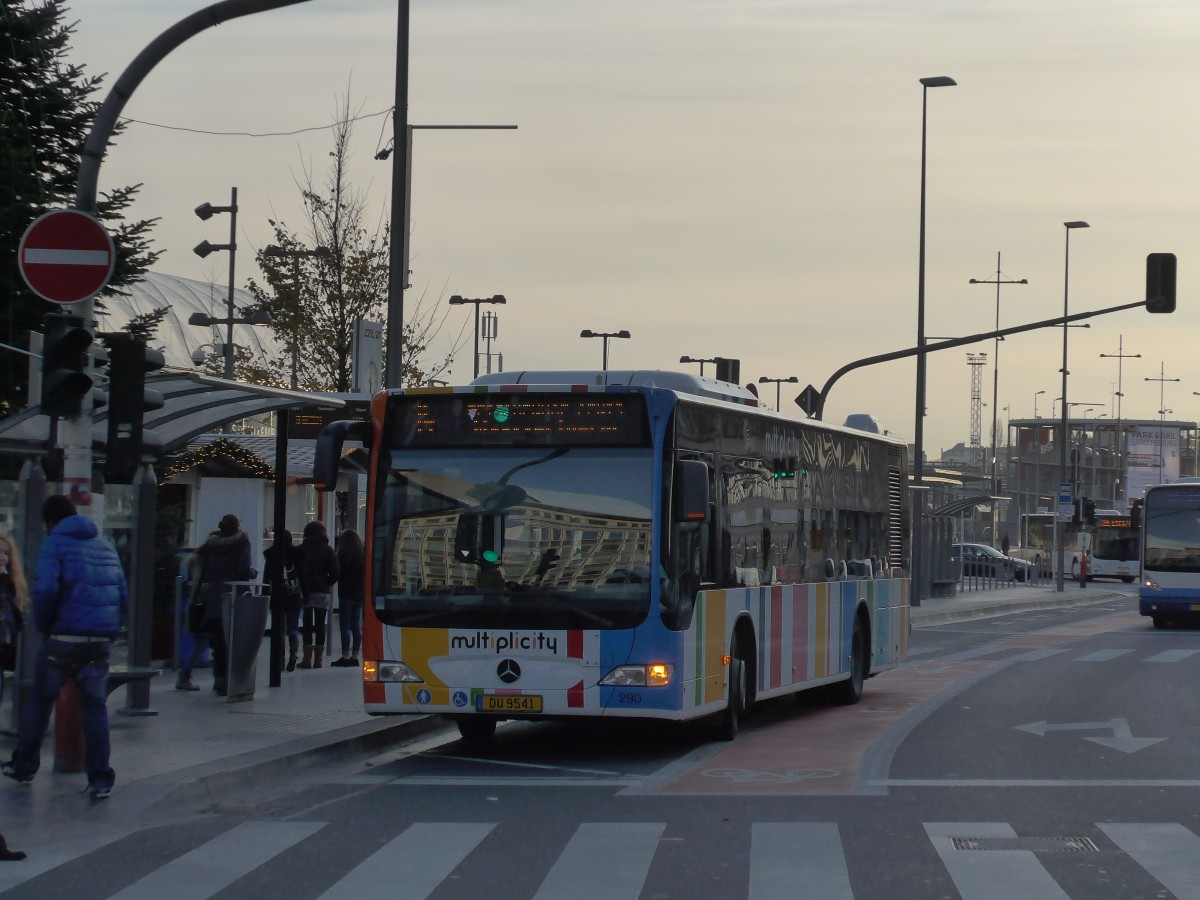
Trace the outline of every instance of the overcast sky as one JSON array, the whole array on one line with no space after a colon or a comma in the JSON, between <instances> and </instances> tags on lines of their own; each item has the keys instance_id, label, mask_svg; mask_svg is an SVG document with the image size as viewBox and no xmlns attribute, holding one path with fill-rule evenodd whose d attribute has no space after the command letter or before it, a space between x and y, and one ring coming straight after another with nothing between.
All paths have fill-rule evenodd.
<instances>
[{"instance_id":1,"label":"overcast sky","mask_svg":"<svg viewBox=\"0 0 1200 900\"><path fill-rule=\"evenodd\" d=\"M992 330L997 288L967 282L995 278L1000 251L1002 278L1029 280L1000 290L1002 328L1063 314L1065 220L1088 221L1070 242L1070 312L1142 300L1148 252L1178 254L1180 311L1169 318L1135 310L1092 319L1091 329L1071 328L1068 398L1113 417L1119 362L1100 353L1142 354L1122 362L1123 417L1195 420L1200 409L1197 180L1200 6L1191 0L887 0L411 0L410 124L517 124L517 131L418 131L414 140L410 305L504 293L498 342L505 369L600 367L601 341L579 339L580 329L632 332L632 340L610 342L610 366L699 370L677 363L680 356L741 358L743 382L796 375L800 384L785 386L783 408L807 382L819 387L845 363L916 344L922 76L950 75L959 86L928 91L926 334L952 338ZM392 165L372 158L390 137L396 61L396 3L391 0L312 0L292 8L229 22L188 41L153 71L124 108L132 123L101 169L100 188L142 182L136 214L162 218L155 230L161 272L227 283L226 254L197 258L193 245L228 241L228 217L201 222L192 211L199 203L228 204L231 186L239 188L237 285L256 275L252 251L272 241L268 217L302 227L296 184L306 166L324 172L331 122L346 91L358 111L351 176L386 222ZM73 0L69 17L79 19L72 57L112 83L147 43L204 3L161 0ZM982 376L982 444L990 444L993 345L991 341L930 356L925 447L931 456L971 437L971 351L989 354ZM1062 329L1014 336L1000 345L999 419L1048 416L1061 390ZM915 362L906 360L855 370L831 392L826 419L868 411L901 437L913 437ZM470 346L454 367L452 381L470 380ZM471 307L456 310L446 338L459 331ZM775 385L763 385L763 398L774 407Z\"/></svg>"}]
</instances>

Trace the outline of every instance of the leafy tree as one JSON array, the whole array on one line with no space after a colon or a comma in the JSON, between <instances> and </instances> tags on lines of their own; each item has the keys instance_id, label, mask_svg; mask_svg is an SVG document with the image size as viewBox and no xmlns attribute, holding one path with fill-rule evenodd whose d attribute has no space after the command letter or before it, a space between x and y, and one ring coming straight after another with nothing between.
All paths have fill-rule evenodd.
<instances>
[{"instance_id":1,"label":"leafy tree","mask_svg":"<svg viewBox=\"0 0 1200 900\"><path fill-rule=\"evenodd\" d=\"M348 93L342 100L333 127L333 144L323 185L319 186L313 172L306 167L300 189L306 221L303 238L281 220L270 220L277 252L258 251L257 261L265 276L265 286L251 280L247 287L272 317L276 333L283 345L284 357L267 365L272 372L269 383L278 383L278 372L286 373L286 383L291 383L293 370L300 389L346 391L352 388L352 345L356 319L385 322L388 285L390 228L384 223L368 223L366 194L353 188L349 179L350 145L354 117ZM440 363L426 364L421 360L449 312L439 315L425 307L424 296L406 315L404 384L417 385L444 370L452 360L455 347Z\"/></svg>"},{"instance_id":2,"label":"leafy tree","mask_svg":"<svg viewBox=\"0 0 1200 900\"><path fill-rule=\"evenodd\" d=\"M0 296L6 298L0 318L0 343L27 348L30 330L39 330L48 305L25 287L16 261L19 242L30 222L47 210L73 206L80 153L100 101L93 98L103 78L86 74L84 66L68 62L69 43L74 27L63 22L66 0L0 0L0 164ZM150 247L150 231L155 220L128 222L123 219L140 185L116 189L97 198L97 214L113 236L118 255L109 291L114 292L136 280L160 255ZM16 412L27 403L28 357L0 347L0 417ZM141 324L152 331L154 322L146 318Z\"/></svg>"}]
</instances>

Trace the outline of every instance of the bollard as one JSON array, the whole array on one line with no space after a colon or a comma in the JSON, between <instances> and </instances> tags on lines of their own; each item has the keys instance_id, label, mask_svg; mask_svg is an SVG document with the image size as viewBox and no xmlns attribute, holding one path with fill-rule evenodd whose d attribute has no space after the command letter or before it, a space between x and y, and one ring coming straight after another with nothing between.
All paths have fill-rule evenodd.
<instances>
[{"instance_id":1,"label":"bollard","mask_svg":"<svg viewBox=\"0 0 1200 900\"><path fill-rule=\"evenodd\" d=\"M85 749L82 722L82 714L77 684L70 678L63 686L55 705L55 751L54 770L63 773L76 773L85 771Z\"/></svg>"},{"instance_id":2,"label":"bollard","mask_svg":"<svg viewBox=\"0 0 1200 900\"><path fill-rule=\"evenodd\" d=\"M1087 588L1088 572L1088 554L1086 550L1081 553L1079 568L1079 580L1081 589Z\"/></svg>"}]
</instances>

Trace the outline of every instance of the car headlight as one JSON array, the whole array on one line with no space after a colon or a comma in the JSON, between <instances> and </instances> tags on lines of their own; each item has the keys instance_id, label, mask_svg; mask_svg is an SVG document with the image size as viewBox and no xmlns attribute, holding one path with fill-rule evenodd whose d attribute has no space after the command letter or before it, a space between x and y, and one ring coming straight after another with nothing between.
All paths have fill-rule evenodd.
<instances>
[{"instance_id":1,"label":"car headlight","mask_svg":"<svg viewBox=\"0 0 1200 900\"><path fill-rule=\"evenodd\" d=\"M365 660L363 666L363 681L401 683L422 683L423 679L407 665L399 661L383 661Z\"/></svg>"}]
</instances>

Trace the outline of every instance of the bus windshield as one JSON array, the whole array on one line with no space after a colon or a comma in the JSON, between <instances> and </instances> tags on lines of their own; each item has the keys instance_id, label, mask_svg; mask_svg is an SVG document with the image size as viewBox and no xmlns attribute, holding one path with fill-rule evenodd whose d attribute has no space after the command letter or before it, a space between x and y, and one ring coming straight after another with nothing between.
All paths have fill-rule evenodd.
<instances>
[{"instance_id":1,"label":"bus windshield","mask_svg":"<svg viewBox=\"0 0 1200 900\"><path fill-rule=\"evenodd\" d=\"M375 537L373 578L376 614L384 624L423 627L577 629L631 628L643 622L650 608L651 588L652 452L647 448L541 446L396 450L383 453L373 532Z\"/></svg>"},{"instance_id":2,"label":"bus windshield","mask_svg":"<svg viewBox=\"0 0 1200 900\"><path fill-rule=\"evenodd\" d=\"M1200 494L1193 485L1179 488L1159 488L1147 493L1143 521L1143 566L1146 571L1190 573L1200 572Z\"/></svg>"}]
</instances>

